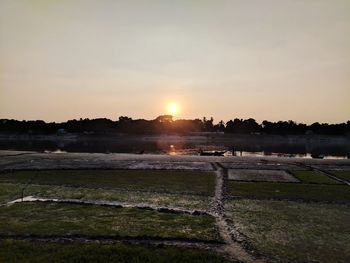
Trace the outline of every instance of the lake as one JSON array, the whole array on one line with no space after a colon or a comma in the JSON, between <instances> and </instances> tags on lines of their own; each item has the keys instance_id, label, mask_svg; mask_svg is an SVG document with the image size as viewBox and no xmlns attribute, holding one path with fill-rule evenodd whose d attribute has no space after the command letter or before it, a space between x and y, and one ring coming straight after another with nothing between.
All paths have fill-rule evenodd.
<instances>
[{"instance_id":1,"label":"lake","mask_svg":"<svg viewBox=\"0 0 350 263\"><path fill-rule=\"evenodd\" d=\"M144 153L182 155L198 155L200 150L207 151L229 151L225 154L233 154L237 156L266 156L271 155L275 156L312 158L312 156L324 156L324 158L349 158L350 154L350 136L318 136L314 135L310 136L306 135L299 136L261 135L252 135L212 134L188 136L169 135L159 136L142 136L120 135L112 136L87 136L83 135L45 136L12 135L0 136L0 150L11 150L47 152L71 152L124 153Z\"/></svg>"}]
</instances>

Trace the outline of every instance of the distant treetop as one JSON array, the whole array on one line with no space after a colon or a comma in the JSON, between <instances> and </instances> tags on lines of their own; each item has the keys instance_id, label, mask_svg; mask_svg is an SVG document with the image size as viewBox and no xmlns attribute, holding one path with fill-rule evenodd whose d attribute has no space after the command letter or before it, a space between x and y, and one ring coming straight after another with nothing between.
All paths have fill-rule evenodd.
<instances>
[{"instance_id":1,"label":"distant treetop","mask_svg":"<svg viewBox=\"0 0 350 263\"><path fill-rule=\"evenodd\" d=\"M219 132L241 134L280 134L284 135L289 134L304 134L308 135L313 134L336 135L350 135L350 122L335 124L319 123L317 122L310 125L295 122L291 120L285 121L272 122L265 120L259 125L254 118L244 119L240 119L236 118L225 123L222 119L216 125L213 118L209 118L203 117L202 119L186 120L184 119L174 120L172 115L162 115L153 120L138 119L134 120L126 116L120 116L116 122L107 118L89 119L75 119L60 123L51 122L47 123L41 120L29 121L21 121L10 119L0 119L0 133L5 134L63 134L67 133L110 134L120 133L133 134L189 134L195 132Z\"/></svg>"}]
</instances>

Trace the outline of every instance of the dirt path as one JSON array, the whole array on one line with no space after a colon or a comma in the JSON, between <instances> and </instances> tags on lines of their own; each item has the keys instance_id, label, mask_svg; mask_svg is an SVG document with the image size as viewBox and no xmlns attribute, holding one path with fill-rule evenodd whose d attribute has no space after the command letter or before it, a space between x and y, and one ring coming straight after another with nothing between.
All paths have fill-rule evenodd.
<instances>
[{"instance_id":1,"label":"dirt path","mask_svg":"<svg viewBox=\"0 0 350 263\"><path fill-rule=\"evenodd\" d=\"M221 251L229 255L231 259L242 261L240 262L252 263L254 262L259 263L264 261L255 258L246 251L241 245L231 237L235 234L235 230L230 227L225 218L224 212L223 201L225 196L226 188L228 177L227 170L219 163L211 163L215 169L216 177L216 183L215 194L211 203L211 210L216 219L217 224L220 236L224 240L225 244L221 247Z\"/></svg>"}]
</instances>

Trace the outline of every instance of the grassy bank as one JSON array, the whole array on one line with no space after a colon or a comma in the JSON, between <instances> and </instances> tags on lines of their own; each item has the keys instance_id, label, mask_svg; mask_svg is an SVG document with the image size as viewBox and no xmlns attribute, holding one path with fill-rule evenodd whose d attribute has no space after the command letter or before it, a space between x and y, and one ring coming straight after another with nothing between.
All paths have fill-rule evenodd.
<instances>
[{"instance_id":1,"label":"grassy bank","mask_svg":"<svg viewBox=\"0 0 350 263\"><path fill-rule=\"evenodd\" d=\"M236 200L226 204L226 213L238 230L247 237L247 241L253 245L259 252L273 259L270 261L293 262L321 262L330 263L349 262L350 256L350 206L346 205L325 204L315 203L309 204L286 201Z\"/></svg>"},{"instance_id":2,"label":"grassy bank","mask_svg":"<svg viewBox=\"0 0 350 263\"><path fill-rule=\"evenodd\" d=\"M350 182L350 171L331 171L331 173L332 173L337 176L337 177L347 181Z\"/></svg>"},{"instance_id":3,"label":"grassy bank","mask_svg":"<svg viewBox=\"0 0 350 263\"><path fill-rule=\"evenodd\" d=\"M140 263L146 262L161 263L173 263L177 262L198 263L223 263L230 262L213 252L204 250L184 248L170 247L165 246L157 247L136 245L112 244L108 245L94 244L70 244L48 243L21 241L5 240L0 242L0 262L15 263L48 263L46 262L57 263L63 262L70 263L82 263L86 262L103 263L108 262L112 263L117 262Z\"/></svg>"},{"instance_id":4,"label":"grassy bank","mask_svg":"<svg viewBox=\"0 0 350 263\"><path fill-rule=\"evenodd\" d=\"M305 183L316 184L343 184L340 182L335 180L320 172L314 171L292 171L293 175L298 178L301 182Z\"/></svg>"},{"instance_id":5,"label":"grassy bank","mask_svg":"<svg viewBox=\"0 0 350 263\"><path fill-rule=\"evenodd\" d=\"M184 214L163 213L149 210L129 208L119 208L73 204L45 203L38 202L34 203L18 203L10 206L0 207L0 235L63 235L67 236L74 235L99 236L138 237L184 238L191 239L210 240L219 240L214 218L210 216L196 216Z\"/></svg>"},{"instance_id":6,"label":"grassy bank","mask_svg":"<svg viewBox=\"0 0 350 263\"><path fill-rule=\"evenodd\" d=\"M44 198L92 200L116 201L134 203L146 203L164 206L175 206L190 209L208 209L210 200L209 196L181 194L172 194L152 192L132 191L96 189L79 187L74 187L50 185L37 185L29 184L31 185L7 183L0 183L0 203L5 203L20 198L22 189L25 188L24 192L24 196L32 196Z\"/></svg>"},{"instance_id":7,"label":"grassy bank","mask_svg":"<svg viewBox=\"0 0 350 263\"><path fill-rule=\"evenodd\" d=\"M3 173L0 174L0 183L18 183L25 184L29 183L34 184L59 185L93 188L127 189L136 190L143 190L167 192L186 192L196 194L212 195L215 187L215 174L208 172L182 171L163 171L125 170L54 170L50 171L22 171Z\"/></svg>"},{"instance_id":8,"label":"grassy bank","mask_svg":"<svg viewBox=\"0 0 350 263\"><path fill-rule=\"evenodd\" d=\"M264 199L290 199L294 200L315 201L342 202L350 202L350 190L349 186L340 184L329 185L315 184L289 183L269 183L261 182L257 183L243 182L238 182L228 181L228 191L231 196L237 196L245 198Z\"/></svg>"}]
</instances>

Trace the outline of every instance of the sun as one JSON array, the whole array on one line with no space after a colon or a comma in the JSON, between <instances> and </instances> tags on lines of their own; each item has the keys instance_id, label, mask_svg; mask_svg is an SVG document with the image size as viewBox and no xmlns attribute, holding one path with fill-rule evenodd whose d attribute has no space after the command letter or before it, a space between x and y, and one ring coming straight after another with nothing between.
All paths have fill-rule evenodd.
<instances>
[{"instance_id":1,"label":"sun","mask_svg":"<svg viewBox=\"0 0 350 263\"><path fill-rule=\"evenodd\" d=\"M169 113L173 115L174 115L178 112L178 108L176 103L171 103L170 105L169 103L168 109Z\"/></svg>"}]
</instances>

